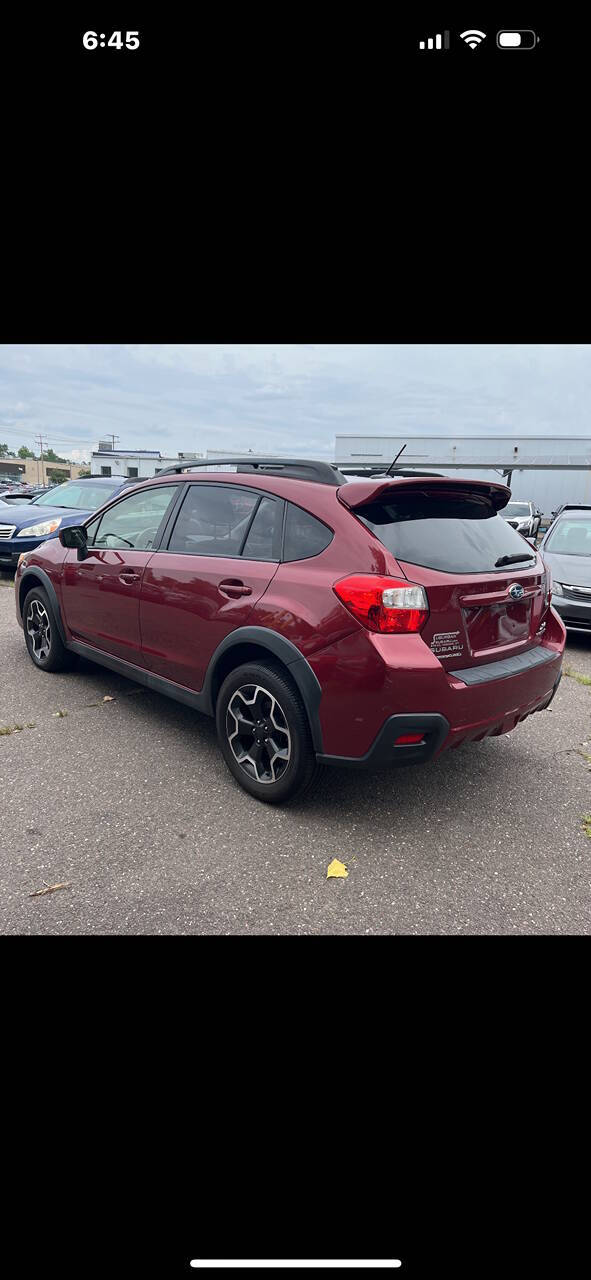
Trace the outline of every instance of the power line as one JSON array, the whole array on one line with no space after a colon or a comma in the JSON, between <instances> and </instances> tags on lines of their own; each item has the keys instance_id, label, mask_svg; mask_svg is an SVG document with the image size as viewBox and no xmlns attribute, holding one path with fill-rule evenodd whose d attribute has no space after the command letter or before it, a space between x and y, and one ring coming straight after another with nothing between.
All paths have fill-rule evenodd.
<instances>
[{"instance_id":1,"label":"power line","mask_svg":"<svg viewBox=\"0 0 591 1280\"><path fill-rule=\"evenodd\" d=\"M43 437L51 447L65 445L74 445L79 448L91 451L94 446L95 442L92 440L81 439L80 437L74 438L51 434ZM33 431L27 430L19 430L12 427L4 426L0 424L0 438L7 436L15 437L21 441L36 441L37 437Z\"/></svg>"},{"instance_id":2,"label":"power line","mask_svg":"<svg viewBox=\"0 0 591 1280\"><path fill-rule=\"evenodd\" d=\"M40 452L41 470L41 482L43 483L44 476L43 473L43 466L44 462L43 453L43 445L44 443L42 434L34 438L37 440L35 441L39 443ZM39 466L37 466L37 474L39 480Z\"/></svg>"}]
</instances>

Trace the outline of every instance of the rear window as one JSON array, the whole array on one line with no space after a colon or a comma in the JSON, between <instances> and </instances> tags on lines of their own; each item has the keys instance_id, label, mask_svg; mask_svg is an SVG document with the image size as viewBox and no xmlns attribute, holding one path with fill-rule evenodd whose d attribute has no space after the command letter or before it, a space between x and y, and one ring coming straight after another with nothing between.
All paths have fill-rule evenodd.
<instances>
[{"instance_id":1,"label":"rear window","mask_svg":"<svg viewBox=\"0 0 591 1280\"><path fill-rule=\"evenodd\" d=\"M535 555L533 547L528 548L523 538L497 513L489 500L475 495L442 496L413 492L386 504L378 503L357 509L355 513L398 560L451 573L479 573L493 571L499 558L506 555L524 555L524 564Z\"/></svg>"}]
</instances>

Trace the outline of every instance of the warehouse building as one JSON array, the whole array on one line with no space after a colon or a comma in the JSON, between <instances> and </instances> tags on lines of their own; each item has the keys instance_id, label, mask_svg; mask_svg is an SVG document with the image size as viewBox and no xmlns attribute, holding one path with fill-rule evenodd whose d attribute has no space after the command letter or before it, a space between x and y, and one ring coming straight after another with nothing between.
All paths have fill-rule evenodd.
<instances>
[{"instance_id":1,"label":"warehouse building","mask_svg":"<svg viewBox=\"0 0 591 1280\"><path fill-rule=\"evenodd\" d=\"M506 436L417 436L410 434L403 436L336 435L335 460L340 467L367 466L389 467L406 444L398 462L401 467L437 471L445 475L502 481L508 484L516 501L533 501L547 518L562 502L591 503L591 437Z\"/></svg>"}]
</instances>

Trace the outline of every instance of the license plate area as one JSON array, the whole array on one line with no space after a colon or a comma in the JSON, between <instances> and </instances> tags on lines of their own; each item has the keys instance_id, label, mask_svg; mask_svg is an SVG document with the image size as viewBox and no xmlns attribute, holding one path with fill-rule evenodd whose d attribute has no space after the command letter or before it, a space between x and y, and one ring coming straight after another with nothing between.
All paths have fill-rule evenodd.
<instances>
[{"instance_id":1,"label":"license plate area","mask_svg":"<svg viewBox=\"0 0 591 1280\"><path fill-rule=\"evenodd\" d=\"M466 631L472 656L476 658L497 647L506 647L526 641L531 637L531 621L532 599L522 601L498 604L463 610Z\"/></svg>"}]
</instances>

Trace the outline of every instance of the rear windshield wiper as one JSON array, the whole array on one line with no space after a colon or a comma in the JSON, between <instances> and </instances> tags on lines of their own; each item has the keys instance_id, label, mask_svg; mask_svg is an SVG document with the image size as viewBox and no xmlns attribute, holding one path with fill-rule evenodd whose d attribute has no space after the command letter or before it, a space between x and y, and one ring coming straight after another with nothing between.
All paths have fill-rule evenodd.
<instances>
[{"instance_id":1,"label":"rear windshield wiper","mask_svg":"<svg viewBox=\"0 0 591 1280\"><path fill-rule=\"evenodd\" d=\"M495 567L500 567L504 565L521 562L528 560L534 560L536 559L535 555L519 553L514 553L516 554L502 556L496 560Z\"/></svg>"}]
</instances>

